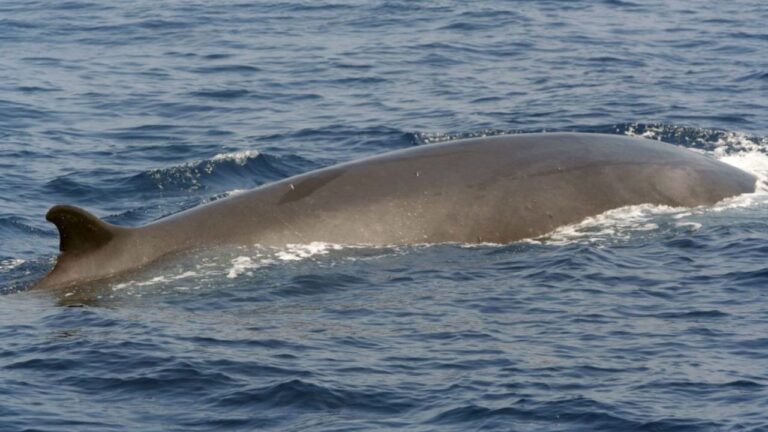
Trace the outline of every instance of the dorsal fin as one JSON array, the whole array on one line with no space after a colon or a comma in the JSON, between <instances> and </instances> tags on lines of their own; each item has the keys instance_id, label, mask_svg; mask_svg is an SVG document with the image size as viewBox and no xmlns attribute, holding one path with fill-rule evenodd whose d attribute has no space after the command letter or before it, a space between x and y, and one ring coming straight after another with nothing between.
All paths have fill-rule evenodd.
<instances>
[{"instance_id":1,"label":"dorsal fin","mask_svg":"<svg viewBox=\"0 0 768 432\"><path fill-rule=\"evenodd\" d=\"M60 252L65 253L79 254L97 249L108 243L114 236L116 227L108 224L82 209L68 205L56 205L47 212L46 219L57 226L60 236Z\"/></svg>"}]
</instances>

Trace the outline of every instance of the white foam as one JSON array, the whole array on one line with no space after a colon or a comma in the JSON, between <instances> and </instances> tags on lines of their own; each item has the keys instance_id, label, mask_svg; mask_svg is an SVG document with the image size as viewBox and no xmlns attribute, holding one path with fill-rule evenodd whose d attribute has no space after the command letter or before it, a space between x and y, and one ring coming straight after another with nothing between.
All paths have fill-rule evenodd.
<instances>
[{"instance_id":1,"label":"white foam","mask_svg":"<svg viewBox=\"0 0 768 432\"><path fill-rule=\"evenodd\" d=\"M269 265L274 263L275 261L269 258L243 256L239 256L231 260L232 266L227 273L227 278L235 278L243 274L250 276L254 275L253 274L252 270Z\"/></svg>"},{"instance_id":2,"label":"white foam","mask_svg":"<svg viewBox=\"0 0 768 432\"><path fill-rule=\"evenodd\" d=\"M279 259L285 261L293 261L305 259L317 255L324 255L333 250L339 250L343 248L343 245L321 242L313 242L306 244L288 244L285 249L276 253L275 256Z\"/></svg>"},{"instance_id":3,"label":"white foam","mask_svg":"<svg viewBox=\"0 0 768 432\"><path fill-rule=\"evenodd\" d=\"M711 153L719 157L729 154L764 151L768 150L768 137L759 137L751 136L741 132L700 129L688 131L684 128L660 124L658 125L643 125L641 134L636 129L641 125L629 125L623 133L628 136L634 136L661 141L665 135L685 136L692 132L695 136L688 136L689 144L685 146L690 150L701 152ZM707 150L690 147L694 144ZM713 136L717 136L717 141L709 141Z\"/></svg>"},{"instance_id":4,"label":"white foam","mask_svg":"<svg viewBox=\"0 0 768 432\"><path fill-rule=\"evenodd\" d=\"M245 151L217 154L211 159L214 161L232 161L240 165L244 165L250 159L259 156L259 151L253 150L245 150Z\"/></svg>"},{"instance_id":5,"label":"white foam","mask_svg":"<svg viewBox=\"0 0 768 432\"><path fill-rule=\"evenodd\" d=\"M753 137L741 132L722 132L722 134L715 143L710 144L715 147L714 154L719 157L729 153L737 152L740 153L748 153L765 151L768 146L768 138L759 138Z\"/></svg>"},{"instance_id":6,"label":"white foam","mask_svg":"<svg viewBox=\"0 0 768 432\"><path fill-rule=\"evenodd\" d=\"M719 155L718 159L723 162L736 167L752 174L757 177L756 189L754 193L744 194L723 200L710 209L715 212L720 212L728 209L749 207L768 202L768 155L756 150L751 150L745 152Z\"/></svg>"},{"instance_id":7,"label":"white foam","mask_svg":"<svg viewBox=\"0 0 768 432\"><path fill-rule=\"evenodd\" d=\"M628 239L633 233L656 230L659 226L652 219L659 215L671 215L684 212L689 209L645 204L639 205L627 206L605 212L596 216L587 218L579 223L563 226L546 235L533 239L526 240L527 242L538 243L545 242L549 244L565 244L577 241L596 242L607 238L614 239Z\"/></svg>"},{"instance_id":8,"label":"white foam","mask_svg":"<svg viewBox=\"0 0 768 432\"><path fill-rule=\"evenodd\" d=\"M130 281L117 284L113 288L116 290L120 290L135 287L145 287L160 284L171 282L182 279L199 276L198 272L188 271L177 275L163 275L154 277L148 280L140 281Z\"/></svg>"},{"instance_id":9,"label":"white foam","mask_svg":"<svg viewBox=\"0 0 768 432\"><path fill-rule=\"evenodd\" d=\"M304 244L289 244L282 248L277 248L267 249L248 256L239 256L231 260L231 265L226 272L226 278L235 278L244 274L249 276L253 276L253 270L274 264L280 261L298 261L308 259L313 257L327 255L329 252L349 248L361 247L353 245L348 246L322 242L313 242Z\"/></svg>"},{"instance_id":10,"label":"white foam","mask_svg":"<svg viewBox=\"0 0 768 432\"><path fill-rule=\"evenodd\" d=\"M755 175L758 179L756 192L764 194L768 193L768 155L758 151L750 151L719 157L719 160L723 162L741 169Z\"/></svg>"},{"instance_id":11,"label":"white foam","mask_svg":"<svg viewBox=\"0 0 768 432\"><path fill-rule=\"evenodd\" d=\"M654 126L648 125L642 133L637 133L636 126L638 125L629 125L627 129L624 134L628 136L639 137L661 141L661 133L665 131L663 126Z\"/></svg>"},{"instance_id":12,"label":"white foam","mask_svg":"<svg viewBox=\"0 0 768 432\"><path fill-rule=\"evenodd\" d=\"M13 258L15 259L10 259L0 260L0 272L6 272L11 270L17 267L26 262L25 260L21 259L17 259Z\"/></svg>"},{"instance_id":13,"label":"white foam","mask_svg":"<svg viewBox=\"0 0 768 432\"><path fill-rule=\"evenodd\" d=\"M683 228L687 228L691 230L689 231L697 231L702 228L702 224L697 222L687 221L689 222L679 222L675 224L676 227Z\"/></svg>"},{"instance_id":14,"label":"white foam","mask_svg":"<svg viewBox=\"0 0 768 432\"><path fill-rule=\"evenodd\" d=\"M254 267L254 263L251 257L244 256L240 256L232 260L232 266L229 270L227 274L227 278L235 278L240 275L247 272L250 269Z\"/></svg>"},{"instance_id":15,"label":"white foam","mask_svg":"<svg viewBox=\"0 0 768 432\"><path fill-rule=\"evenodd\" d=\"M235 189L225 193L226 198L227 197L239 195L248 191L247 189Z\"/></svg>"},{"instance_id":16,"label":"white foam","mask_svg":"<svg viewBox=\"0 0 768 432\"><path fill-rule=\"evenodd\" d=\"M502 243L485 242L481 242L479 243L463 243L459 244L459 247L468 249L477 248L500 247L505 245Z\"/></svg>"}]
</instances>

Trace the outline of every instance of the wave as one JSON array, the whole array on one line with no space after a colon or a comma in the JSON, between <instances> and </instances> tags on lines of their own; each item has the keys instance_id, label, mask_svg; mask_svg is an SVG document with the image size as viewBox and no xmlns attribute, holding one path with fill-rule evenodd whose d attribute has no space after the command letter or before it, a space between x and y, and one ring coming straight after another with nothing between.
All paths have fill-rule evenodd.
<instances>
[{"instance_id":1,"label":"wave","mask_svg":"<svg viewBox=\"0 0 768 432\"><path fill-rule=\"evenodd\" d=\"M237 152L218 154L209 159L199 160L168 167L147 170L130 176L107 179L97 184L92 181L84 182L79 175L72 174L59 177L45 184L48 192L72 202L101 203L112 203L117 198L142 201L149 197L167 196L171 194L182 196L188 196L190 192L200 192L211 191L215 193L221 193L234 188L250 189L261 184L287 177L317 167L315 162L295 155L279 156L268 155L255 150L246 150Z\"/></svg>"},{"instance_id":2,"label":"wave","mask_svg":"<svg viewBox=\"0 0 768 432\"><path fill-rule=\"evenodd\" d=\"M263 154L257 151L245 151L243 152L217 155L210 159L191 162L176 166L146 171L132 177L125 182L133 188L137 187L141 190L190 191L208 188L215 185L225 188L233 184L245 184L255 185L289 175L290 167L285 160Z\"/></svg>"},{"instance_id":3,"label":"wave","mask_svg":"<svg viewBox=\"0 0 768 432\"><path fill-rule=\"evenodd\" d=\"M302 410L317 410L340 409L371 412L383 414L396 414L416 406L415 401L410 400L402 395L380 389L367 389L355 390L332 387L328 385L322 385L298 379L293 379L268 386L237 391L223 397L219 395L211 402L217 406L229 409L247 409L291 407Z\"/></svg>"},{"instance_id":4,"label":"wave","mask_svg":"<svg viewBox=\"0 0 768 432\"><path fill-rule=\"evenodd\" d=\"M13 216L0 216L0 239L9 239L18 235L49 236L48 232L27 223L24 218Z\"/></svg>"},{"instance_id":5,"label":"wave","mask_svg":"<svg viewBox=\"0 0 768 432\"><path fill-rule=\"evenodd\" d=\"M461 423L467 429L509 430L511 426L518 424L534 429L552 429L552 418L557 419L558 426L567 430L577 431L614 430L648 431L663 430L690 431L706 429L720 429L723 425L711 422L705 422L695 419L661 419L648 422L625 416L619 408L583 398L576 398L568 400L535 403L522 398L516 406L492 408L474 404L465 405L444 411L427 421L428 425L454 426Z\"/></svg>"},{"instance_id":6,"label":"wave","mask_svg":"<svg viewBox=\"0 0 768 432\"><path fill-rule=\"evenodd\" d=\"M80 180L78 175L61 176L48 183L49 190L64 197L86 201L114 200L115 195L127 198L159 192L163 194L211 191L217 193L235 189L249 189L262 184L305 172L349 159L349 153L362 153L368 155L391 149L412 146L415 142L415 135L391 128L377 128L363 129L334 125L329 127L301 129L290 133L262 137L257 140L257 149L246 149L216 154L209 158L186 162L182 164L151 169L126 177L107 178L103 183L107 187L98 187ZM134 128L125 132L130 136L147 133L153 134L174 132L174 127L165 125L151 127ZM300 149L302 143L315 143L332 140L334 149L315 149L312 155L303 155ZM283 141L297 143L297 152L271 146L270 143ZM346 156L339 153L338 146L342 146Z\"/></svg>"}]
</instances>

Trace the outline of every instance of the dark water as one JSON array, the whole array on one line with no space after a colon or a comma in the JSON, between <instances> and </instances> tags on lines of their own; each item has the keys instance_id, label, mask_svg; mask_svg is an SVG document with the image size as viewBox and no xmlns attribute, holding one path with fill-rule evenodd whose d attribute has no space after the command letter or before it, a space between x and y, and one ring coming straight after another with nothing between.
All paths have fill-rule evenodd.
<instances>
[{"instance_id":1,"label":"dark water","mask_svg":"<svg viewBox=\"0 0 768 432\"><path fill-rule=\"evenodd\" d=\"M464 136L548 130L570 130L643 135L707 152L765 177L768 170L768 8L763 1L705 2L556 1L156 2L3 1L0 6L0 287L0 422L1 431L379 430L628 431L768 430L768 193L741 197L708 209L669 209L644 206L619 210L538 240L511 245L354 248L323 244L297 245L280 252L255 248L211 251L161 264L145 272L85 291L40 294L24 289L49 269L57 251L57 233L42 217L49 205L61 202L86 207L114 224L137 225L260 184L327 165L395 149Z\"/></svg>"}]
</instances>

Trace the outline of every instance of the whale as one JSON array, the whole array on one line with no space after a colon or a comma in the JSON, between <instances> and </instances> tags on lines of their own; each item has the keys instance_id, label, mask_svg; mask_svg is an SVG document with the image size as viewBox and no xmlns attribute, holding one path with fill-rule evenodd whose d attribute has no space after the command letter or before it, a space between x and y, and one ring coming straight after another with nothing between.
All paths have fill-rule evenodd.
<instances>
[{"instance_id":1,"label":"whale","mask_svg":"<svg viewBox=\"0 0 768 432\"><path fill-rule=\"evenodd\" d=\"M542 236L564 225L573 224L609 210L631 205L650 204L678 207L708 206L735 195L756 191L755 176L691 149L639 137L582 133L533 133L464 139L416 146L307 172L177 213L136 228L110 224L73 205L54 205L45 217L59 229L59 254L52 270L32 287L54 289L107 279L148 265L171 254L230 245L258 245L274 247L315 242L370 246L443 243L509 243Z\"/></svg>"}]
</instances>

